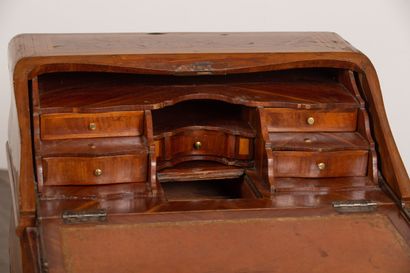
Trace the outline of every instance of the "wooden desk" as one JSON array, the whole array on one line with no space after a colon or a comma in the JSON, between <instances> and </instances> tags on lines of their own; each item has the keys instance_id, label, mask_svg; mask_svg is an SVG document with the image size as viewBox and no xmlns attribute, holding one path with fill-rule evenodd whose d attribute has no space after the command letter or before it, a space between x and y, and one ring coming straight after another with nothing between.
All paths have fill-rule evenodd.
<instances>
[{"instance_id":1,"label":"wooden desk","mask_svg":"<svg viewBox=\"0 0 410 273\"><path fill-rule=\"evenodd\" d=\"M335 33L130 33L126 34L30 34L17 36L10 43L10 64L13 72L14 94L11 109L8 146L9 168L14 200L11 254L13 272L87 273L94 272L298 272L302 271L327 272L375 272L405 272L409 267L409 227L410 183L388 125L376 72L368 58Z\"/></svg>"}]
</instances>

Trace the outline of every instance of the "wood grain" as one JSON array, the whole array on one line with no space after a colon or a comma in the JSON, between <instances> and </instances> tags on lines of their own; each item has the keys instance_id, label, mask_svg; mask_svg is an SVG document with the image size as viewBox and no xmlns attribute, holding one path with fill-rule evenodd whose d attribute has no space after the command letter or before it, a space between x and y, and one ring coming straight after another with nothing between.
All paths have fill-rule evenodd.
<instances>
[{"instance_id":1,"label":"wood grain","mask_svg":"<svg viewBox=\"0 0 410 273\"><path fill-rule=\"evenodd\" d=\"M95 184L108 184L130 182L144 182L147 178L147 154L141 154L139 155L123 155L115 156L93 157L47 157L43 159L44 171L44 184L49 186L52 185L80 185ZM98 176L94 174L97 169L101 170L102 174Z\"/></svg>"},{"instance_id":2,"label":"wood grain","mask_svg":"<svg viewBox=\"0 0 410 273\"><path fill-rule=\"evenodd\" d=\"M362 150L356 150L354 151L322 152L314 152L294 151L290 152L286 151L277 151L273 152L274 168L274 174L278 177L333 177L356 176L365 176L367 172L368 151ZM323 171L317 166L321 163L325 164Z\"/></svg>"},{"instance_id":3,"label":"wood grain","mask_svg":"<svg viewBox=\"0 0 410 273\"><path fill-rule=\"evenodd\" d=\"M107 137L105 138L98 138L76 139L53 140L43 141L41 144L40 154L45 157L54 156L95 156L123 154L144 153L149 153L144 140L142 137Z\"/></svg>"},{"instance_id":4,"label":"wood grain","mask_svg":"<svg viewBox=\"0 0 410 273\"><path fill-rule=\"evenodd\" d=\"M360 149L364 150L369 149L370 145L362 135L356 132L341 132L331 133L309 132L293 133L282 132L278 133L269 133L269 139L272 150L294 150L317 151L352 150L356 150Z\"/></svg>"},{"instance_id":5,"label":"wood grain","mask_svg":"<svg viewBox=\"0 0 410 273\"><path fill-rule=\"evenodd\" d=\"M81 113L71 114L49 114L41 115L40 119L41 129L41 139L46 140L84 138L106 137L127 136L137 136L142 134L143 130L143 114L142 110L137 112L112 112L97 114L85 114ZM90 128L91 124L96 128Z\"/></svg>"},{"instance_id":6,"label":"wood grain","mask_svg":"<svg viewBox=\"0 0 410 273\"><path fill-rule=\"evenodd\" d=\"M356 130L357 116L357 110L335 110L329 111L307 110L297 110L282 108L269 108L265 110L266 115L268 132L318 132L322 131L327 132L347 131L347 132ZM308 123L309 118L315 119L313 124Z\"/></svg>"},{"instance_id":7,"label":"wood grain","mask_svg":"<svg viewBox=\"0 0 410 273\"><path fill-rule=\"evenodd\" d=\"M163 152L158 158L162 161L168 161L177 160L177 158L201 156L208 156L219 157L229 159L252 159L252 153L250 152L246 154L239 154L238 145L239 138L233 137L223 132L210 130L187 130L163 139L158 145L166 147ZM247 143L248 147L248 151L252 151L252 143L248 139ZM195 147L196 142L200 142L200 148Z\"/></svg>"},{"instance_id":8,"label":"wood grain","mask_svg":"<svg viewBox=\"0 0 410 273\"><path fill-rule=\"evenodd\" d=\"M334 71L330 72L322 69L317 72L295 68L292 73L281 71L266 72L238 75L210 76L192 77L174 76L113 73L56 73L40 76L40 100L43 113L80 111L87 112L92 112L108 110L112 111L125 110L158 109L189 100L207 99L211 98L231 103L253 106L301 108L324 108L341 107L354 108L358 107L357 99L342 85L334 79Z\"/></svg>"},{"instance_id":9,"label":"wood grain","mask_svg":"<svg viewBox=\"0 0 410 273\"><path fill-rule=\"evenodd\" d=\"M246 169L240 167L230 166L214 162L204 161L194 161L192 162L187 162L179 164L171 168L167 168L162 170L157 173L158 180L161 182L178 181L190 181L205 180L220 179L237 178L243 175Z\"/></svg>"},{"instance_id":10,"label":"wood grain","mask_svg":"<svg viewBox=\"0 0 410 273\"><path fill-rule=\"evenodd\" d=\"M14 213L11 237L12 269L19 273L35 272L36 266L33 257L39 256L33 247L43 241L42 261L50 262L50 272L64 273L67 269L61 242L61 213L65 210L105 209L110 213L107 224L111 233L117 224L141 223L145 221L177 223L181 221L205 219L215 225L220 221L267 217L296 217L297 226L310 214L319 220L333 214L332 201L366 199L377 201L379 208L369 218L381 217L395 226L388 231L399 232L395 238L405 238L401 247L406 247L410 237L408 222L402 216L402 208L410 205L410 182L390 130L375 69L368 58L335 33L165 33L129 34L39 34L19 35L10 42L9 51L14 90L12 98L8 148L9 167L14 201ZM131 255L129 251L114 251L113 255L95 248L95 243L115 241L119 233L113 232L100 241L87 237L93 243L82 248L69 252L74 257L83 251L90 255L105 255L110 266ZM315 242L358 242L354 237L360 229L351 228L343 237L336 230L343 226L342 216L337 215L329 234L318 233L314 227ZM286 253L268 243L268 252L249 252L242 233L237 251L246 251L233 256L235 263L207 263L203 268L209 268L221 264L227 272L255 253L258 260L266 253ZM366 260L357 254L347 263L342 263L338 260L330 263L332 269L351 268L352 262L364 272L373 272ZM378 246L358 252L383 251L395 241L387 236L372 236L372 244ZM392 258L378 253L379 261L385 261L386 273L407 268L401 259L390 264ZM397 196L397 207L376 183L381 176ZM307 253L293 257L289 263L282 259L273 266L299 265ZM162 173L169 176L171 191L159 182ZM43 117L71 117L74 121L62 118L53 123L43 122ZM221 185L234 173L239 176L226 189ZM214 161L195 173L193 166L204 161ZM99 134L89 134L89 122L97 123ZM252 241L263 247L266 238L280 229ZM115 270L127 269L135 260L120 264ZM219 257L224 256L224 247L210 251ZM87 264L88 271L97 270L95 259ZM206 143L197 150L193 149L192 140ZM213 247L220 242L211 236L206 243ZM372 222L367 219L363 231L373 230ZM186 243L197 245L195 238L183 236ZM85 269L80 264L73 262L69 270ZM97 177L91 173L101 166L104 173ZM171 228L162 234L168 239L176 229ZM138 113L133 115L117 119L117 113ZM38 223L40 237L38 241L33 238ZM179 166L182 161L193 165L188 169ZM207 174L214 179L207 181L199 180ZM315 118L312 126L306 123L308 117ZM167 255L178 248L162 249ZM318 163L325 163L326 168L318 170ZM314 265L324 265L322 257ZM295 254L300 250L297 238ZM132 237L135 242L145 237ZM215 162L223 164L223 168L217 167ZM90 256L80 255L82 261ZM85 251L90 245L93 251Z\"/></svg>"}]
</instances>

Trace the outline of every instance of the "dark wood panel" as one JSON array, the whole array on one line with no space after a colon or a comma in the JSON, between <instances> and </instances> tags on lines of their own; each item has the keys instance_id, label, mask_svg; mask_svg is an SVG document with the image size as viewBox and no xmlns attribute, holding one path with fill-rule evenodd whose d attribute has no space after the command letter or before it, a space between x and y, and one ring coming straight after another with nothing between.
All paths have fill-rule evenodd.
<instances>
[{"instance_id":1,"label":"dark wood panel","mask_svg":"<svg viewBox=\"0 0 410 273\"><path fill-rule=\"evenodd\" d=\"M44 182L45 186L58 185L76 185L99 184L108 184L130 182L142 182L147 180L147 154L141 154L139 155L126 155L114 156L92 157L49 157L43 158L44 178Z\"/></svg>"},{"instance_id":2,"label":"dark wood panel","mask_svg":"<svg viewBox=\"0 0 410 273\"><path fill-rule=\"evenodd\" d=\"M368 151L362 150L351 151L323 152L285 151L277 151L273 152L274 166L274 175L278 177L327 177L360 176L365 176L367 172Z\"/></svg>"},{"instance_id":3,"label":"dark wood panel","mask_svg":"<svg viewBox=\"0 0 410 273\"><path fill-rule=\"evenodd\" d=\"M135 111L133 112L111 112L96 114L75 113L57 114L44 114L40 116L41 130L41 139L46 140L80 138L107 137L124 136L137 136L142 134L143 130L143 111Z\"/></svg>"},{"instance_id":4,"label":"dark wood panel","mask_svg":"<svg viewBox=\"0 0 410 273\"><path fill-rule=\"evenodd\" d=\"M269 133L269 140L273 150L295 150L318 151L347 150L356 150L360 149L365 150L370 148L370 145L364 137L356 132L318 133L320 132L284 133Z\"/></svg>"}]
</instances>

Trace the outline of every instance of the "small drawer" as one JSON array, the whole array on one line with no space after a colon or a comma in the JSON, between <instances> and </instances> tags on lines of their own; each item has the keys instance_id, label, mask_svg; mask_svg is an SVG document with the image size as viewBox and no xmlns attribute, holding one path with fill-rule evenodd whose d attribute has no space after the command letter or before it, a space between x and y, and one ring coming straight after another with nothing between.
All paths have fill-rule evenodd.
<instances>
[{"instance_id":1,"label":"small drawer","mask_svg":"<svg viewBox=\"0 0 410 273\"><path fill-rule=\"evenodd\" d=\"M174 135L170 137L170 157L178 156L199 155L205 155L220 156L227 157L234 156L235 150L235 138L230 144L228 140L227 142L227 137L225 133L221 132L210 131L200 130L195 131L188 131L178 134Z\"/></svg>"},{"instance_id":2,"label":"small drawer","mask_svg":"<svg viewBox=\"0 0 410 273\"><path fill-rule=\"evenodd\" d=\"M357 109L343 110L305 110L282 108L270 108L266 110L266 122L269 132L300 132L315 131L330 132L345 131L347 132L356 130L357 116Z\"/></svg>"},{"instance_id":3,"label":"small drawer","mask_svg":"<svg viewBox=\"0 0 410 273\"><path fill-rule=\"evenodd\" d=\"M44 140L69 139L80 138L112 137L121 136L137 136L143 134L143 111L129 111L125 112L88 113L75 113L47 114L41 115L40 121L41 125L41 138Z\"/></svg>"},{"instance_id":4,"label":"small drawer","mask_svg":"<svg viewBox=\"0 0 410 273\"><path fill-rule=\"evenodd\" d=\"M365 176L367 172L368 155L368 151L364 150L356 150L352 151L322 152L283 151L277 151L273 152L274 166L274 176L279 177L303 177L307 178L330 177L340 177L361 176Z\"/></svg>"},{"instance_id":5,"label":"small drawer","mask_svg":"<svg viewBox=\"0 0 410 273\"><path fill-rule=\"evenodd\" d=\"M147 171L147 153L140 153L142 154L110 156L92 157L53 157L43 158L43 163L44 185L77 185L100 184L109 184L131 182L141 182L146 181Z\"/></svg>"},{"instance_id":6,"label":"small drawer","mask_svg":"<svg viewBox=\"0 0 410 273\"><path fill-rule=\"evenodd\" d=\"M232 135L221 132L204 131L201 130L197 131L187 131L171 136L155 140L155 155L159 161L165 161L186 158L182 161L191 160L195 158L202 160L212 160L211 158L217 157L222 158L244 160L250 160L253 156L253 139L251 138Z\"/></svg>"}]
</instances>

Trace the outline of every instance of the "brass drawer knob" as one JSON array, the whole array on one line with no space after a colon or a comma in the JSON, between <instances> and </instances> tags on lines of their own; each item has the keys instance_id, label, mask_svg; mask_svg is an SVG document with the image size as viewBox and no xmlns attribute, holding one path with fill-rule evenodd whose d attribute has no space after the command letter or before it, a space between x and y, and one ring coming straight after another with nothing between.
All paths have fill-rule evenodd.
<instances>
[{"instance_id":1,"label":"brass drawer knob","mask_svg":"<svg viewBox=\"0 0 410 273\"><path fill-rule=\"evenodd\" d=\"M93 143L91 143L88 145L90 149L96 149L96 145Z\"/></svg>"},{"instance_id":2,"label":"brass drawer knob","mask_svg":"<svg viewBox=\"0 0 410 273\"><path fill-rule=\"evenodd\" d=\"M102 174L102 170L97 168L97 169L94 170L94 175L97 176L101 176Z\"/></svg>"},{"instance_id":3,"label":"brass drawer knob","mask_svg":"<svg viewBox=\"0 0 410 273\"><path fill-rule=\"evenodd\" d=\"M197 150L201 149L202 145L203 144L199 141L196 141L193 146L195 150Z\"/></svg>"},{"instance_id":4,"label":"brass drawer knob","mask_svg":"<svg viewBox=\"0 0 410 273\"><path fill-rule=\"evenodd\" d=\"M326 168L326 164L322 162L320 163L317 164L317 165L319 169L320 170L324 170Z\"/></svg>"},{"instance_id":5,"label":"brass drawer knob","mask_svg":"<svg viewBox=\"0 0 410 273\"><path fill-rule=\"evenodd\" d=\"M312 117L308 117L307 120L307 124L310 125L314 125L315 121L316 120Z\"/></svg>"},{"instance_id":6,"label":"brass drawer knob","mask_svg":"<svg viewBox=\"0 0 410 273\"><path fill-rule=\"evenodd\" d=\"M93 131L96 130L97 126L96 123L93 122L89 123L89 127L88 125L89 130Z\"/></svg>"},{"instance_id":7,"label":"brass drawer knob","mask_svg":"<svg viewBox=\"0 0 410 273\"><path fill-rule=\"evenodd\" d=\"M304 142L307 143L312 143L312 140L309 138L304 138Z\"/></svg>"}]
</instances>

